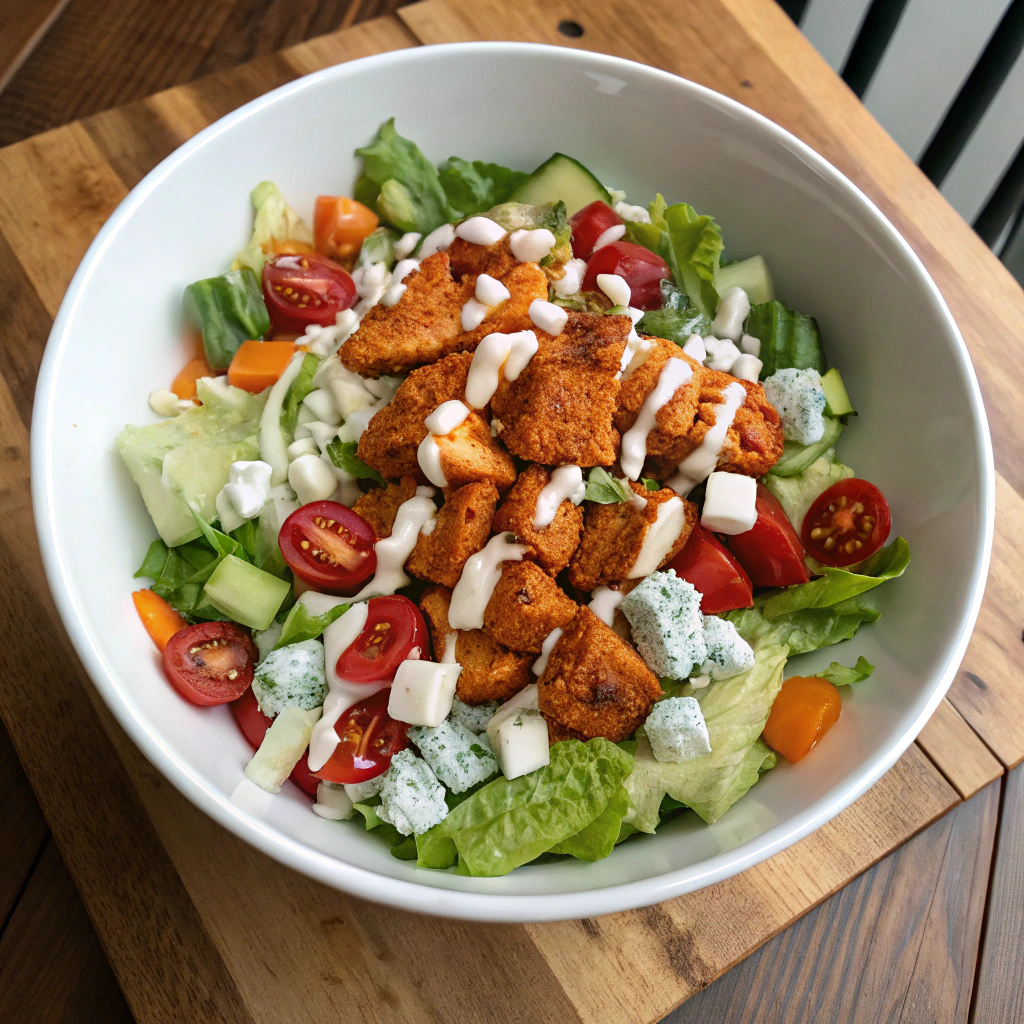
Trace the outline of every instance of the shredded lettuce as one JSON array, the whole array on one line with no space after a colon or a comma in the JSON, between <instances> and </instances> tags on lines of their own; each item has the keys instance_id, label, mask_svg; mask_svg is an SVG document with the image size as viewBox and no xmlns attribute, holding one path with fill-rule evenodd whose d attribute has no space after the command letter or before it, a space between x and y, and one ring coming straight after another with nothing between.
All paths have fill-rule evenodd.
<instances>
[{"instance_id":1,"label":"shredded lettuce","mask_svg":"<svg viewBox=\"0 0 1024 1024\"><path fill-rule=\"evenodd\" d=\"M865 680L874 672L874 666L861 655L853 667L844 666L838 662L832 662L826 669L815 674L831 682L836 686L848 685Z\"/></svg>"},{"instance_id":2,"label":"shredded lettuce","mask_svg":"<svg viewBox=\"0 0 1024 1024\"><path fill-rule=\"evenodd\" d=\"M811 316L788 309L779 301L775 300L752 306L744 327L745 332L759 339L761 343L760 355L763 365L760 375L762 381L782 368L814 369L824 374L828 368L821 336L816 320Z\"/></svg>"},{"instance_id":3,"label":"shredded lettuce","mask_svg":"<svg viewBox=\"0 0 1024 1024\"><path fill-rule=\"evenodd\" d=\"M314 240L311 229L287 202L275 184L264 180L251 191L250 198L255 213L252 236L249 242L236 256L231 269L236 270L247 266L260 278L266 255L266 249L272 241L297 241L312 245Z\"/></svg>"},{"instance_id":4,"label":"shredded lettuce","mask_svg":"<svg viewBox=\"0 0 1024 1024\"><path fill-rule=\"evenodd\" d=\"M358 479L369 479L379 485L384 485L384 480L380 473L359 459L356 454L358 442L352 441L342 441L337 438L327 445L327 453L335 466L349 473Z\"/></svg>"},{"instance_id":5,"label":"shredded lettuce","mask_svg":"<svg viewBox=\"0 0 1024 1024\"><path fill-rule=\"evenodd\" d=\"M480 161L469 162L458 157L451 157L438 168L439 179L455 219L485 212L500 203L504 203L521 184L529 177L528 173L513 170L497 164Z\"/></svg>"},{"instance_id":6,"label":"shredded lettuce","mask_svg":"<svg viewBox=\"0 0 1024 1024\"><path fill-rule=\"evenodd\" d=\"M288 438L293 438L298 416L299 409L303 400L314 390L313 378L320 364L320 357L308 352L304 357L299 371L289 387L284 399L280 420L282 429Z\"/></svg>"},{"instance_id":7,"label":"shredded lettuce","mask_svg":"<svg viewBox=\"0 0 1024 1024\"><path fill-rule=\"evenodd\" d=\"M801 471L793 475L779 476L772 471L761 480L779 502L796 531L800 532L807 512L817 497L825 490L840 481L855 476L853 469L835 460L835 450L830 448Z\"/></svg>"}]
</instances>

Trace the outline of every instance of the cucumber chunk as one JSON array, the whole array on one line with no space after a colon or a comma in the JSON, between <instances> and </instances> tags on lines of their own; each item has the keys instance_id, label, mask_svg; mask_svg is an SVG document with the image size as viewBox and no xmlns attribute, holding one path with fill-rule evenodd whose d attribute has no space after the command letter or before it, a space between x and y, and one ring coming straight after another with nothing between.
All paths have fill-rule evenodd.
<instances>
[{"instance_id":1,"label":"cucumber chunk","mask_svg":"<svg viewBox=\"0 0 1024 1024\"><path fill-rule=\"evenodd\" d=\"M835 417L853 414L855 413L839 371L833 367L821 376L821 382L826 398L826 411L828 415Z\"/></svg>"},{"instance_id":2,"label":"cucumber chunk","mask_svg":"<svg viewBox=\"0 0 1024 1024\"><path fill-rule=\"evenodd\" d=\"M785 441L783 454L777 463L771 469L769 474L778 477L790 477L800 474L825 453L828 449L833 448L843 430L843 423L837 419L824 416L825 428L823 436L820 440L809 445L804 445L794 441Z\"/></svg>"},{"instance_id":3,"label":"cucumber chunk","mask_svg":"<svg viewBox=\"0 0 1024 1024\"><path fill-rule=\"evenodd\" d=\"M227 555L217 567L205 585L204 596L218 610L237 622L255 629L264 630L269 627L289 591L290 584L232 555Z\"/></svg>"},{"instance_id":4,"label":"cucumber chunk","mask_svg":"<svg viewBox=\"0 0 1024 1024\"><path fill-rule=\"evenodd\" d=\"M576 160L561 153L556 153L539 167L509 197L510 201L535 205L540 205L561 200L566 206L567 216L571 216L597 199L611 205L611 198L608 192L593 174Z\"/></svg>"},{"instance_id":5,"label":"cucumber chunk","mask_svg":"<svg viewBox=\"0 0 1024 1024\"><path fill-rule=\"evenodd\" d=\"M775 299L774 285L767 264L763 256L758 255L717 269L714 276L714 287L720 296L731 287L741 286L747 294L752 306Z\"/></svg>"}]
</instances>

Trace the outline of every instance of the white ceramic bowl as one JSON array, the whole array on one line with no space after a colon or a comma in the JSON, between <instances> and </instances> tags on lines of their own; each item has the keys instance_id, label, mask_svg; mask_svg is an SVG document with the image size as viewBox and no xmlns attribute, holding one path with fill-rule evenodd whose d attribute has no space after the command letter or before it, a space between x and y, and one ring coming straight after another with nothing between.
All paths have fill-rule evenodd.
<instances>
[{"instance_id":1,"label":"white ceramic bowl","mask_svg":"<svg viewBox=\"0 0 1024 1024\"><path fill-rule=\"evenodd\" d=\"M918 259L886 219L849 181L793 136L726 97L654 69L581 51L516 44L468 44L404 50L333 67L275 90L212 125L170 156L132 191L100 232L75 275L54 326L39 376L32 436L33 498L49 582L77 652L117 719L150 760L193 802L230 830L282 862L339 889L404 908L456 917L520 921L590 916L653 903L713 883L777 853L831 818L880 778L912 741L944 694L963 654L979 606L990 548L993 514L993 468L985 415L969 356L943 301ZM137 624L131 604L132 575L155 531L111 442L125 422L152 422L147 393L166 384L187 358L176 322L183 288L192 280L220 272L250 231L249 189L267 177L307 216L317 193L348 192L358 171L353 152L388 116L436 162L453 154L531 169L556 150L571 154L638 203L660 191L717 217L731 258L763 252L785 301L818 317L831 361L840 368L859 411L841 440L841 457L888 494L897 531L909 538L914 561L903 578L879 590L884 616L844 645L805 657L801 672L862 654L877 666L874 676L845 698L842 718L811 758L773 770L713 827L685 815L654 836L634 839L597 864L563 862L522 868L501 879L475 879L423 870L393 858L371 834L311 815L308 800L289 786L265 807L244 809L231 799L251 752L225 707L201 709L182 701L163 679L151 643Z\"/></svg>"}]
</instances>

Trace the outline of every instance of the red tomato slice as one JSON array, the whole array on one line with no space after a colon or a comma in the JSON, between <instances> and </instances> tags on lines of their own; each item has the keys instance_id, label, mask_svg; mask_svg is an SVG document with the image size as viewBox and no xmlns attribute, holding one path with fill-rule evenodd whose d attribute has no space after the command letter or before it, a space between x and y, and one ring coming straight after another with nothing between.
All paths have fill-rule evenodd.
<instances>
[{"instance_id":1,"label":"red tomato slice","mask_svg":"<svg viewBox=\"0 0 1024 1024\"><path fill-rule=\"evenodd\" d=\"M391 718L387 712L390 690L383 689L348 709L334 726L340 742L325 765L315 775L320 779L341 784L351 784L366 781L383 773L390 765L393 755L408 745L407 733L408 726Z\"/></svg>"},{"instance_id":2,"label":"red tomato slice","mask_svg":"<svg viewBox=\"0 0 1024 1024\"><path fill-rule=\"evenodd\" d=\"M348 197L322 195L317 197L314 212L314 231L316 250L330 258L348 260L355 256L364 240L379 224L378 216L366 206Z\"/></svg>"},{"instance_id":3,"label":"red tomato slice","mask_svg":"<svg viewBox=\"0 0 1024 1024\"><path fill-rule=\"evenodd\" d=\"M339 657L336 671L339 676L354 683L368 683L392 679L400 663L408 658L414 648L419 648L421 658L428 657L428 634L422 614L414 602L402 595L393 595L369 599L366 624L357 638Z\"/></svg>"},{"instance_id":4,"label":"red tomato slice","mask_svg":"<svg viewBox=\"0 0 1024 1024\"><path fill-rule=\"evenodd\" d=\"M581 286L583 291L598 291L597 278L600 274L617 274L625 279L631 290L630 306L645 310L661 308L662 302L660 281L671 276L668 266L660 256L650 250L638 245L623 241L616 241L603 246L593 254L588 263L588 268Z\"/></svg>"},{"instance_id":5,"label":"red tomato slice","mask_svg":"<svg viewBox=\"0 0 1024 1024\"><path fill-rule=\"evenodd\" d=\"M727 537L726 543L746 571L755 586L785 586L806 582L811 578L805 562L804 549L797 534L778 501L762 483L758 482L756 499L757 519L753 528L747 532Z\"/></svg>"},{"instance_id":6,"label":"red tomato slice","mask_svg":"<svg viewBox=\"0 0 1024 1024\"><path fill-rule=\"evenodd\" d=\"M575 258L587 259L592 255L597 240L608 228L624 223L621 217L605 202L597 200L584 207L569 219L572 235L572 250Z\"/></svg>"},{"instance_id":7,"label":"red tomato slice","mask_svg":"<svg viewBox=\"0 0 1024 1024\"><path fill-rule=\"evenodd\" d=\"M239 697L251 684L258 655L257 650L248 632L236 624L227 622L205 622L181 629L171 637L163 651L163 665L168 679L181 696L195 704L205 706L227 703Z\"/></svg>"},{"instance_id":8,"label":"red tomato slice","mask_svg":"<svg viewBox=\"0 0 1024 1024\"><path fill-rule=\"evenodd\" d=\"M279 533L279 543L284 559L297 577L317 590L338 594L352 594L376 569L375 547L376 537L374 530L359 514L339 503L331 501L318 501L304 505L286 519Z\"/></svg>"},{"instance_id":9,"label":"red tomato slice","mask_svg":"<svg viewBox=\"0 0 1024 1024\"><path fill-rule=\"evenodd\" d=\"M356 297L355 285L346 270L336 263L320 255L303 253L273 256L264 263L262 278L265 301L273 325L280 330L303 332L308 324L328 326L335 324L336 314L352 305Z\"/></svg>"},{"instance_id":10,"label":"red tomato slice","mask_svg":"<svg viewBox=\"0 0 1024 1024\"><path fill-rule=\"evenodd\" d=\"M808 552L821 563L832 566L845 566L861 561L878 551L888 538L891 527L891 513L889 505L881 491L867 480L851 478L836 483L821 494L810 507L803 521L801 535Z\"/></svg>"},{"instance_id":11,"label":"red tomato slice","mask_svg":"<svg viewBox=\"0 0 1024 1024\"><path fill-rule=\"evenodd\" d=\"M273 720L260 711L256 697L250 688L240 697L230 703L231 710L244 736L254 750L259 748L267 731L270 727ZM307 757L305 752L290 774L291 780L301 789L309 795L315 797L319 780L312 776L308 768Z\"/></svg>"},{"instance_id":12,"label":"red tomato slice","mask_svg":"<svg viewBox=\"0 0 1024 1024\"><path fill-rule=\"evenodd\" d=\"M720 543L714 534L696 524L683 550L667 565L681 578L692 584L702 594L701 611L706 614L716 614L733 609L752 607L753 595L751 580L733 554Z\"/></svg>"}]
</instances>

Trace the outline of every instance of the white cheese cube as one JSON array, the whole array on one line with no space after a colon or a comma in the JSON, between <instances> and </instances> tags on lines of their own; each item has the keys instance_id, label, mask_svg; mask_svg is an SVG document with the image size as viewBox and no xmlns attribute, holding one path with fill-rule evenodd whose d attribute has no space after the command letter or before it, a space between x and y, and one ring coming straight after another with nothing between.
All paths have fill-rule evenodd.
<instances>
[{"instance_id":1,"label":"white cheese cube","mask_svg":"<svg viewBox=\"0 0 1024 1024\"><path fill-rule=\"evenodd\" d=\"M563 267L564 277L551 283L557 297L565 298L578 293L583 279L586 273L587 265L584 260L575 258L568 261Z\"/></svg>"},{"instance_id":2,"label":"white cheese cube","mask_svg":"<svg viewBox=\"0 0 1024 1024\"><path fill-rule=\"evenodd\" d=\"M245 769L246 778L268 792L276 794L308 747L313 727L323 714L321 706L308 711L291 705L282 710L265 734L262 742Z\"/></svg>"},{"instance_id":3,"label":"white cheese cube","mask_svg":"<svg viewBox=\"0 0 1024 1024\"><path fill-rule=\"evenodd\" d=\"M406 660L399 665L390 693L388 712L393 719L415 725L437 727L445 720L452 708L457 680L463 668L457 664L441 664L419 660Z\"/></svg>"},{"instance_id":4,"label":"white cheese cube","mask_svg":"<svg viewBox=\"0 0 1024 1024\"><path fill-rule=\"evenodd\" d=\"M384 774L380 792L381 803L377 810L379 817L394 826L402 835L421 834L442 821L447 816L448 808L445 799L445 791L426 762L415 756L408 748L395 753L388 771Z\"/></svg>"},{"instance_id":5,"label":"white cheese cube","mask_svg":"<svg viewBox=\"0 0 1024 1024\"><path fill-rule=\"evenodd\" d=\"M631 293L630 285L620 276L616 274L598 274L596 280L599 289L617 306L629 306Z\"/></svg>"},{"instance_id":6,"label":"white cheese cube","mask_svg":"<svg viewBox=\"0 0 1024 1024\"><path fill-rule=\"evenodd\" d=\"M614 210L625 222L647 223L651 223L651 218L647 209L641 206L632 205L622 201L615 203Z\"/></svg>"},{"instance_id":7,"label":"white cheese cube","mask_svg":"<svg viewBox=\"0 0 1024 1024\"><path fill-rule=\"evenodd\" d=\"M818 371L813 369L784 368L765 379L763 383L766 397L782 419L783 435L785 439L807 445L821 440L825 429L824 416L826 399Z\"/></svg>"},{"instance_id":8,"label":"white cheese cube","mask_svg":"<svg viewBox=\"0 0 1024 1024\"><path fill-rule=\"evenodd\" d=\"M647 664L656 675L677 679L687 679L695 665L701 665L707 657L700 606L701 594L688 582L677 577L675 570L653 572L625 597L620 607L631 626L633 641Z\"/></svg>"},{"instance_id":9,"label":"white cheese cube","mask_svg":"<svg viewBox=\"0 0 1024 1024\"><path fill-rule=\"evenodd\" d=\"M316 501L329 499L333 494L337 486L337 479L328 466L317 455L307 454L299 457L290 464L288 470L288 481L294 490L301 505Z\"/></svg>"},{"instance_id":10,"label":"white cheese cube","mask_svg":"<svg viewBox=\"0 0 1024 1024\"><path fill-rule=\"evenodd\" d=\"M481 705L470 705L463 702L456 696L449 716L451 721L457 722L471 732L477 734L485 732L487 724L499 708L498 701L491 701ZM446 657L448 652L446 647Z\"/></svg>"},{"instance_id":11,"label":"white cheese cube","mask_svg":"<svg viewBox=\"0 0 1024 1024\"><path fill-rule=\"evenodd\" d=\"M729 373L740 354L739 350L731 340L724 340L709 336L703 340L707 354L705 361L705 365L714 370Z\"/></svg>"},{"instance_id":12,"label":"white cheese cube","mask_svg":"<svg viewBox=\"0 0 1024 1024\"><path fill-rule=\"evenodd\" d=\"M461 223L455 228L454 235L469 242L485 246L493 245L502 239L506 235L507 231L494 221L486 216L478 215L469 218Z\"/></svg>"},{"instance_id":13,"label":"white cheese cube","mask_svg":"<svg viewBox=\"0 0 1024 1024\"><path fill-rule=\"evenodd\" d=\"M443 251L448 249L456 236L455 227L451 224L443 224L423 237L418 256L421 260L439 251Z\"/></svg>"},{"instance_id":14,"label":"white cheese cube","mask_svg":"<svg viewBox=\"0 0 1024 1024\"><path fill-rule=\"evenodd\" d=\"M754 355L743 353L734 362L731 371L732 375L740 379L755 382L757 381L763 367L763 362Z\"/></svg>"},{"instance_id":15,"label":"white cheese cube","mask_svg":"<svg viewBox=\"0 0 1024 1024\"><path fill-rule=\"evenodd\" d=\"M752 529L757 519L756 504L756 479L740 474L716 471L711 473L707 482L705 500L701 517L701 525L710 531L732 535L744 533Z\"/></svg>"},{"instance_id":16,"label":"white cheese cube","mask_svg":"<svg viewBox=\"0 0 1024 1024\"><path fill-rule=\"evenodd\" d=\"M751 647L740 635L732 622L717 616L705 615L703 619L703 633L707 657L700 667L700 672L716 680L728 678L749 670L754 666L755 657Z\"/></svg>"},{"instance_id":17,"label":"white cheese cube","mask_svg":"<svg viewBox=\"0 0 1024 1024\"><path fill-rule=\"evenodd\" d=\"M435 728L415 727L409 730L409 737L416 746L439 780L454 793L460 793L488 779L499 771L498 762L486 736L478 736L457 722L446 720Z\"/></svg>"},{"instance_id":18,"label":"white cheese cube","mask_svg":"<svg viewBox=\"0 0 1024 1024\"><path fill-rule=\"evenodd\" d=\"M716 337L730 340L734 342L740 341L743 333L743 326L750 311L750 301L743 287L736 286L727 290L721 297L718 309L712 325L712 332Z\"/></svg>"},{"instance_id":19,"label":"white cheese cube","mask_svg":"<svg viewBox=\"0 0 1024 1024\"><path fill-rule=\"evenodd\" d=\"M316 639L288 645L267 654L258 665L253 679L252 688L262 712L269 717L276 717L285 707L294 706L307 710L323 705L327 689L324 652L324 646Z\"/></svg>"},{"instance_id":20,"label":"white cheese cube","mask_svg":"<svg viewBox=\"0 0 1024 1024\"><path fill-rule=\"evenodd\" d=\"M419 232L406 232L394 245L394 253L396 260L401 261L407 257L414 251L422 236Z\"/></svg>"},{"instance_id":21,"label":"white cheese cube","mask_svg":"<svg viewBox=\"0 0 1024 1024\"><path fill-rule=\"evenodd\" d=\"M760 339L754 336L744 333L741 338L739 347L743 353L752 355L756 357L760 357L761 343Z\"/></svg>"},{"instance_id":22,"label":"white cheese cube","mask_svg":"<svg viewBox=\"0 0 1024 1024\"><path fill-rule=\"evenodd\" d=\"M567 321L568 315L566 310L548 301L540 299L534 299L529 308L529 315L534 325L552 336L557 336L561 334Z\"/></svg>"},{"instance_id":23,"label":"white cheese cube","mask_svg":"<svg viewBox=\"0 0 1024 1024\"><path fill-rule=\"evenodd\" d=\"M487 735L505 778L514 779L547 765L551 759L547 724L538 709L523 707L507 707L497 712L487 725Z\"/></svg>"},{"instance_id":24,"label":"white cheese cube","mask_svg":"<svg viewBox=\"0 0 1024 1024\"><path fill-rule=\"evenodd\" d=\"M683 353L698 362L703 363L707 357L707 352L703 336L696 334L691 334L683 346Z\"/></svg>"},{"instance_id":25,"label":"white cheese cube","mask_svg":"<svg viewBox=\"0 0 1024 1024\"><path fill-rule=\"evenodd\" d=\"M309 393L303 401L303 405L313 413L317 420L336 426L340 424L342 418L334 399L331 391L325 388L319 388Z\"/></svg>"},{"instance_id":26,"label":"white cheese cube","mask_svg":"<svg viewBox=\"0 0 1024 1024\"><path fill-rule=\"evenodd\" d=\"M553 233L544 227L535 229L521 229L512 232L510 236L510 247L515 258L521 262L538 262L547 257L557 241Z\"/></svg>"},{"instance_id":27,"label":"white cheese cube","mask_svg":"<svg viewBox=\"0 0 1024 1024\"><path fill-rule=\"evenodd\" d=\"M654 756L659 762L680 763L711 753L711 747L707 727L698 701L692 697L675 697L659 701L654 707L644 724L644 731L650 743Z\"/></svg>"},{"instance_id":28,"label":"white cheese cube","mask_svg":"<svg viewBox=\"0 0 1024 1024\"><path fill-rule=\"evenodd\" d=\"M488 307L494 307L511 298L510 293L507 287L498 280L485 273L478 274L475 289L475 298Z\"/></svg>"},{"instance_id":29,"label":"white cheese cube","mask_svg":"<svg viewBox=\"0 0 1024 1024\"><path fill-rule=\"evenodd\" d=\"M322 781L317 786L316 800L312 807L313 811L321 817L330 820L349 820L353 815L353 802L348 795L344 786Z\"/></svg>"},{"instance_id":30,"label":"white cheese cube","mask_svg":"<svg viewBox=\"0 0 1024 1024\"><path fill-rule=\"evenodd\" d=\"M321 450L312 436L304 436L293 442L286 450L286 452L289 462L293 461L303 455L310 454L319 456Z\"/></svg>"}]
</instances>

